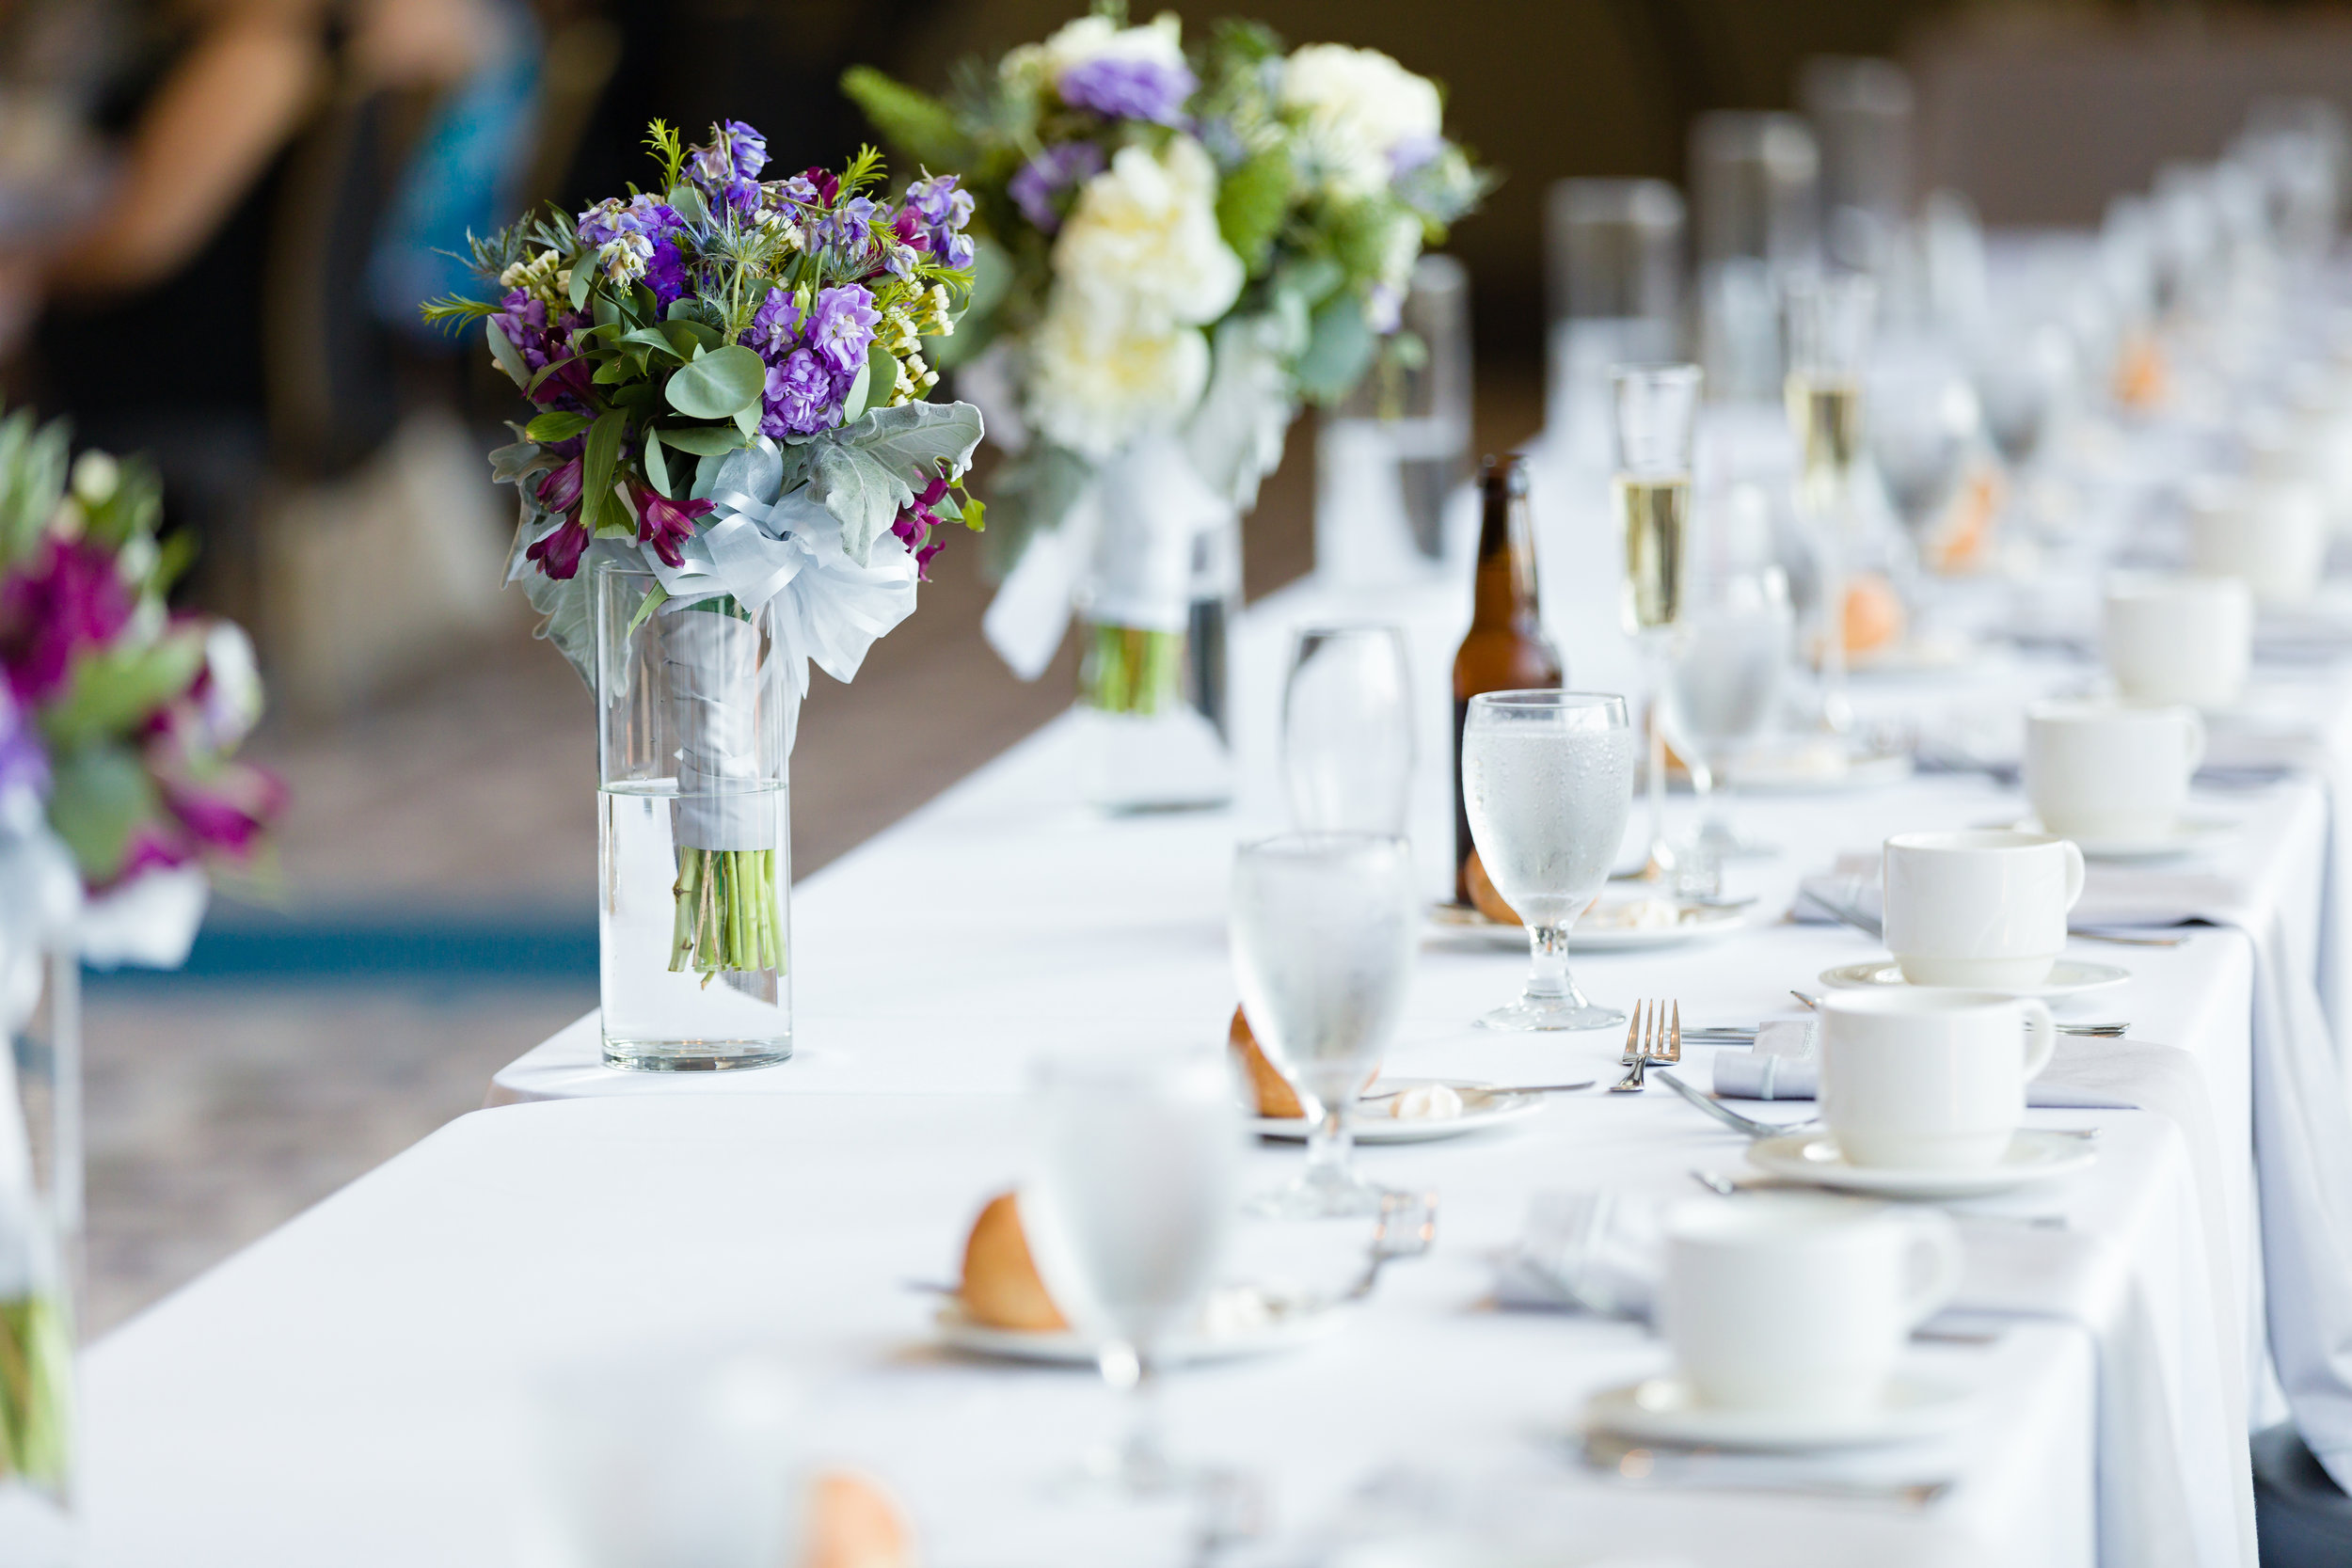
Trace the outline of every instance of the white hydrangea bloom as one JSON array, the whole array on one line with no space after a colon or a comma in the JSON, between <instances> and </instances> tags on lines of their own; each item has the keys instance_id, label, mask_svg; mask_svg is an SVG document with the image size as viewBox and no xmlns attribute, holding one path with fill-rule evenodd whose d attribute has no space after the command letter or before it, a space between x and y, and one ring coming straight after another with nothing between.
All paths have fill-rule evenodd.
<instances>
[{"instance_id":1,"label":"white hydrangea bloom","mask_svg":"<svg viewBox=\"0 0 2352 1568\"><path fill-rule=\"evenodd\" d=\"M1028 79L1037 85L1057 82L1068 70L1104 56L1130 59L1172 71L1184 68L1180 19L1172 12L1163 12L1149 24L1120 28L1102 15L1089 15L1070 22L1041 43L1021 46L1008 52L1000 65L1000 74L1009 79Z\"/></svg>"},{"instance_id":2,"label":"white hydrangea bloom","mask_svg":"<svg viewBox=\"0 0 2352 1568\"><path fill-rule=\"evenodd\" d=\"M1139 146L1121 149L1106 169L1088 182L1053 250L1058 290L1076 290L1089 295L1098 309L1128 316L1136 329L1152 333L1215 322L1232 307L1246 278L1242 262L1221 239L1216 215L1216 177L1208 154L1191 137L1172 137L1160 159Z\"/></svg>"},{"instance_id":3,"label":"white hydrangea bloom","mask_svg":"<svg viewBox=\"0 0 2352 1568\"><path fill-rule=\"evenodd\" d=\"M1215 214L1215 166L1196 141L1174 137L1158 159L1140 146L1122 149L1105 170L1088 182L1053 250L1056 284L1048 310L1031 346L1027 411L1032 423L1057 442L1089 457L1104 458L1143 429L1173 427L1196 405L1208 378L1210 353L1199 327L1218 320L1232 307L1245 279L1243 264L1219 236Z\"/></svg>"},{"instance_id":4,"label":"white hydrangea bloom","mask_svg":"<svg viewBox=\"0 0 2352 1568\"><path fill-rule=\"evenodd\" d=\"M1442 132L1441 103L1435 84L1407 71L1385 53L1336 44L1302 45L1288 57L1283 71L1281 103L1301 116L1311 164L1335 194L1362 197L1377 193L1391 183L1392 153L1401 146L1436 139Z\"/></svg>"},{"instance_id":5,"label":"white hydrangea bloom","mask_svg":"<svg viewBox=\"0 0 2352 1568\"><path fill-rule=\"evenodd\" d=\"M1059 286L1032 342L1025 410L1029 423L1060 446L1098 462L1108 458L1141 431L1173 427L1191 412L1207 384L1211 356L1203 333L1189 325L1156 331L1137 328L1133 321L1097 308L1085 294Z\"/></svg>"}]
</instances>

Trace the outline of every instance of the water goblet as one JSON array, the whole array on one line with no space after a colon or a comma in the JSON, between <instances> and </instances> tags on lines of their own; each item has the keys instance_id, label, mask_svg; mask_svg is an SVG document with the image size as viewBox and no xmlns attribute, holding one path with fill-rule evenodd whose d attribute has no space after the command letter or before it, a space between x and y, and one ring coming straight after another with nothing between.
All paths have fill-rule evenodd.
<instances>
[{"instance_id":1,"label":"water goblet","mask_svg":"<svg viewBox=\"0 0 2352 1568\"><path fill-rule=\"evenodd\" d=\"M1731 562L1695 564L1687 589L1688 620L1675 641L1665 692L1663 718L1685 759L1702 809L1702 827L1681 848L1682 888L1705 895L1720 895L1723 860L1751 851L1732 821L1732 768L1740 753L1765 734L1777 705L1794 630L1785 577L1774 564Z\"/></svg>"},{"instance_id":2,"label":"water goblet","mask_svg":"<svg viewBox=\"0 0 2352 1568\"><path fill-rule=\"evenodd\" d=\"M1282 770L1294 826L1300 831L1402 834L1406 829L1415 760L1410 682L1404 633L1392 626L1367 625L1303 628L1296 634L1283 705Z\"/></svg>"},{"instance_id":3,"label":"water goblet","mask_svg":"<svg viewBox=\"0 0 2352 1568\"><path fill-rule=\"evenodd\" d=\"M1625 1022L1624 1012L1593 1005L1574 985L1566 958L1570 929L1605 883L1629 816L1636 746L1621 695L1532 689L1473 696L1466 717L1463 746L1463 798L1480 861L1497 891L1527 925L1531 946L1531 974L1521 999L1482 1017L1484 1026L1506 1030L1597 1029Z\"/></svg>"},{"instance_id":4,"label":"water goblet","mask_svg":"<svg viewBox=\"0 0 2352 1568\"><path fill-rule=\"evenodd\" d=\"M1130 1418L1122 1445L1089 1466L1090 1477L1131 1497L1168 1492L1184 1479L1163 1447L1153 1395L1157 1355L1169 1336L1184 1327L1200 1308L1226 1244L1235 1207L1242 1129L1230 1067L1219 1054L1193 1049L1060 1054L1041 1061L1031 1075L1032 1163L1019 1197L1025 1230L1050 1297L1094 1347L1103 1377L1126 1398Z\"/></svg>"},{"instance_id":5,"label":"water goblet","mask_svg":"<svg viewBox=\"0 0 2352 1568\"><path fill-rule=\"evenodd\" d=\"M1352 1121L1360 1089L1376 1069L1401 1011L1418 942L1421 917L1411 849L1404 839L1389 835L1336 832L1285 835L1243 847L1235 857L1230 941L1244 1013L1261 1050L1296 1092L1310 1124L1307 1168L1297 1180L1252 1206L1277 1218L1304 1219L1376 1213L1382 1193L1352 1169Z\"/></svg>"}]
</instances>

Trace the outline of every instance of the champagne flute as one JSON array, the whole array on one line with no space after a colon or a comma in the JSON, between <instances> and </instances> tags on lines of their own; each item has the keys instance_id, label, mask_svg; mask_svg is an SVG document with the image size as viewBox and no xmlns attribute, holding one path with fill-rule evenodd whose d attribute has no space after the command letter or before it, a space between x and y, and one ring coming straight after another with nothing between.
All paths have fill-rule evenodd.
<instances>
[{"instance_id":1,"label":"champagne flute","mask_svg":"<svg viewBox=\"0 0 2352 1568\"><path fill-rule=\"evenodd\" d=\"M1876 304L1875 286L1860 274L1832 274L1791 281L1787 291L1788 364L1785 391L1788 413L1799 450L1796 499L1817 550L1821 639L1822 723L1831 733L1843 736L1853 726L1848 691L1845 629L1847 546L1856 519L1854 482L1864 439L1861 380Z\"/></svg>"},{"instance_id":2,"label":"champagne flute","mask_svg":"<svg viewBox=\"0 0 2352 1568\"><path fill-rule=\"evenodd\" d=\"M1404 633L1395 626L1371 625L1303 628L1295 637L1283 706L1282 769L1294 826L1300 830L1402 834L1406 830L1416 755L1409 673Z\"/></svg>"},{"instance_id":3,"label":"champagne flute","mask_svg":"<svg viewBox=\"0 0 2352 1568\"><path fill-rule=\"evenodd\" d=\"M1033 1162L1018 1200L1025 1232L1048 1294L1095 1347L1102 1376L1128 1401L1130 1423L1122 1446L1089 1467L1094 1478L1131 1497L1166 1492L1184 1479L1162 1447L1153 1393L1157 1354L1168 1337L1190 1323L1200 1308L1226 1244L1235 1206L1242 1129L1230 1066L1218 1053L1188 1049L1102 1052L1048 1057L1032 1073Z\"/></svg>"},{"instance_id":4,"label":"champagne flute","mask_svg":"<svg viewBox=\"0 0 2352 1568\"><path fill-rule=\"evenodd\" d=\"M1514 1031L1593 1029L1624 1022L1624 1012L1593 1005L1573 983L1566 958L1570 929L1605 884L1630 811L1635 747L1623 696L1535 689L1487 693L1470 699L1464 732L1463 797L1480 861L1497 891L1523 920L1531 937L1531 974L1522 998L1480 1019L1486 1027Z\"/></svg>"},{"instance_id":5,"label":"champagne flute","mask_svg":"<svg viewBox=\"0 0 2352 1568\"><path fill-rule=\"evenodd\" d=\"M1701 372L1695 365L1617 365L1612 372L1615 424L1615 469L1612 493L1625 539L1624 624L1642 654L1648 723L1649 876L1668 879L1677 872L1664 829L1665 744L1659 715L1668 645L1682 612L1682 591L1690 526L1692 460Z\"/></svg>"},{"instance_id":6,"label":"champagne flute","mask_svg":"<svg viewBox=\"0 0 2352 1568\"><path fill-rule=\"evenodd\" d=\"M1244 1014L1262 1051L1297 1094L1310 1123L1307 1169L1295 1182L1257 1201L1256 1210L1278 1218L1305 1219L1378 1213L1382 1191L1352 1169L1352 1121L1359 1094L1379 1062L1401 1011L1418 942L1421 917L1410 846L1398 836L1357 832L1288 834L1246 846L1237 853L1232 884L1231 947Z\"/></svg>"}]
</instances>

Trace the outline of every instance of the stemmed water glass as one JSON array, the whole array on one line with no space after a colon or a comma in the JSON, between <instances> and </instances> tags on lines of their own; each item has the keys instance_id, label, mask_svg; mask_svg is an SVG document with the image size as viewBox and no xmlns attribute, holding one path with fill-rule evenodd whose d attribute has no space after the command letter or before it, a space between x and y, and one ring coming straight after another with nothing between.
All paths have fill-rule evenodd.
<instances>
[{"instance_id":1,"label":"stemmed water glass","mask_svg":"<svg viewBox=\"0 0 2352 1568\"><path fill-rule=\"evenodd\" d=\"M1244 1013L1261 1051L1297 1094L1310 1125L1307 1168L1296 1181L1252 1205L1277 1218L1308 1219L1379 1212L1381 1192L1352 1168L1352 1121L1359 1094L1376 1069L1401 1011L1419 936L1420 914L1411 848L1400 836L1358 832L1288 834L1243 847L1236 855L1230 918L1231 946Z\"/></svg>"},{"instance_id":2,"label":"stemmed water glass","mask_svg":"<svg viewBox=\"0 0 2352 1568\"><path fill-rule=\"evenodd\" d=\"M1800 452L1796 497L1818 554L1821 623L1822 723L1841 736L1851 728L1852 715L1848 694L1845 630L1847 554L1857 519L1854 482L1864 442L1862 380L1876 309L1876 287L1867 276L1848 273L1791 280L1787 292L1788 365L1785 390L1788 412Z\"/></svg>"},{"instance_id":3,"label":"stemmed water glass","mask_svg":"<svg viewBox=\"0 0 2352 1568\"><path fill-rule=\"evenodd\" d=\"M1604 886L1629 816L1636 748L1623 696L1533 689L1487 693L1470 700L1463 737L1463 798L1477 852L1499 895L1520 915L1529 931L1532 969L1522 998L1480 1019L1486 1027L1515 1031L1593 1029L1624 1022L1624 1012L1593 1005L1572 982L1567 957L1570 929Z\"/></svg>"},{"instance_id":4,"label":"stemmed water glass","mask_svg":"<svg viewBox=\"0 0 2352 1568\"><path fill-rule=\"evenodd\" d=\"M1235 1209L1242 1129L1230 1069L1219 1054L1195 1050L1150 1050L1057 1056L1041 1061L1032 1074L1033 1163L1019 1197L1024 1227L1047 1293L1095 1348L1102 1375L1129 1400L1130 1420L1123 1445L1089 1467L1094 1477L1133 1497L1165 1492L1184 1479L1162 1446L1152 1388L1156 1355L1168 1338L1198 1314L1226 1244Z\"/></svg>"},{"instance_id":5,"label":"stemmed water glass","mask_svg":"<svg viewBox=\"0 0 2352 1568\"><path fill-rule=\"evenodd\" d=\"M1282 771L1294 826L1302 831L1402 834L1406 830L1416 753L1407 657L1403 631L1392 626L1308 627L1296 633L1283 705Z\"/></svg>"},{"instance_id":6,"label":"stemmed water glass","mask_svg":"<svg viewBox=\"0 0 2352 1568\"><path fill-rule=\"evenodd\" d=\"M1788 662L1793 629L1785 575L1756 545L1755 533L1769 530L1764 496L1752 486L1740 486L1726 496L1719 526L1703 530L1686 584L1686 615L1674 641L1662 708L1666 725L1690 765L1691 780L1702 804L1702 826L1677 856L1690 886L1708 895L1720 895L1722 862L1751 850L1732 824L1732 765L1769 728Z\"/></svg>"},{"instance_id":7,"label":"stemmed water glass","mask_svg":"<svg viewBox=\"0 0 2352 1568\"><path fill-rule=\"evenodd\" d=\"M1623 621L1642 654L1649 732L1647 777L1650 874L1663 878L1676 872L1664 830L1665 745L1658 716L1669 642L1683 611L1682 593L1692 503L1692 473L1701 372L1695 365L1620 365L1612 369L1615 449L1613 498L1624 535L1625 569Z\"/></svg>"}]
</instances>

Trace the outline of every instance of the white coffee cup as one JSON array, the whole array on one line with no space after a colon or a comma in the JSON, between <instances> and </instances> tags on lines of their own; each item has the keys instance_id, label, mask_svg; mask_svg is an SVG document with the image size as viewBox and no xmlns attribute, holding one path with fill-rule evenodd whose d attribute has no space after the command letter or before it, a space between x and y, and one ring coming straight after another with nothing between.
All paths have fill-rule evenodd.
<instances>
[{"instance_id":1,"label":"white coffee cup","mask_svg":"<svg viewBox=\"0 0 2352 1568\"><path fill-rule=\"evenodd\" d=\"M2067 913L2082 895L2085 863L2073 841L2050 835L2002 830L1960 830L1899 834L1885 840L1883 852L1883 938L1906 978L1912 985L2005 990L2027 990L2044 981L2067 940Z\"/></svg>"},{"instance_id":2,"label":"white coffee cup","mask_svg":"<svg viewBox=\"0 0 2352 1568\"><path fill-rule=\"evenodd\" d=\"M2189 487L2189 561L2198 574L2243 578L2260 602L2286 604L2309 601L2317 588L2328 539L2324 505L2316 489L2303 479L2280 477L2242 482L2210 480Z\"/></svg>"},{"instance_id":3,"label":"white coffee cup","mask_svg":"<svg viewBox=\"0 0 2352 1568\"><path fill-rule=\"evenodd\" d=\"M2010 1145L2026 1106L2025 1085L2048 1066L2057 1041L2051 1013L2042 1001L1979 991L1925 990L1830 994L1822 999L1819 1108L1846 1159L1854 1165L1945 1169L1982 1168L1999 1161Z\"/></svg>"},{"instance_id":4,"label":"white coffee cup","mask_svg":"<svg viewBox=\"0 0 2352 1568\"><path fill-rule=\"evenodd\" d=\"M2253 620L2252 594L2245 582L2237 578L2129 574L2111 578L2105 596L2102 645L2106 666L2124 700L2139 703L2183 703L2202 707L2220 707L2237 700L2250 667Z\"/></svg>"},{"instance_id":5,"label":"white coffee cup","mask_svg":"<svg viewBox=\"0 0 2352 1568\"><path fill-rule=\"evenodd\" d=\"M1787 1195L1678 1204L1667 1216L1667 1257L1659 1319L1677 1362L1700 1403L1718 1407L1857 1416L1878 1406L1911 1330L1948 1301L1960 1284L1963 1258L1955 1228L1938 1211L1873 1208L1836 1198Z\"/></svg>"},{"instance_id":6,"label":"white coffee cup","mask_svg":"<svg viewBox=\"0 0 2352 1568\"><path fill-rule=\"evenodd\" d=\"M2042 827L2049 832L2077 838L2139 841L2161 839L2176 831L2192 777L2205 752L2205 728L2194 709L2182 705L2146 706L2056 700L2028 706L2024 786Z\"/></svg>"}]
</instances>

